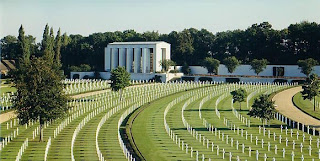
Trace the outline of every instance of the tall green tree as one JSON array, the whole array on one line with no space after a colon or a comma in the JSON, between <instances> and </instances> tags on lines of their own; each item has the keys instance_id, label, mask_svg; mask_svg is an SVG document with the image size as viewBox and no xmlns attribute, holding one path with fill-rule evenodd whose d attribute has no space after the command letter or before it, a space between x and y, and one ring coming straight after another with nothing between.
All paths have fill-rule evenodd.
<instances>
[{"instance_id":1,"label":"tall green tree","mask_svg":"<svg viewBox=\"0 0 320 161\"><path fill-rule=\"evenodd\" d=\"M21 57L18 61L18 65L23 62L24 63L28 63L30 58L30 47L29 43L26 39L24 29L22 25L21 25L19 29L19 34L18 38L19 46L19 50L17 50L21 53Z\"/></svg>"},{"instance_id":2,"label":"tall green tree","mask_svg":"<svg viewBox=\"0 0 320 161\"><path fill-rule=\"evenodd\" d=\"M311 73L313 70L314 66L318 65L318 62L312 58L307 58L309 59L302 60L298 60L298 62L297 63L301 71L301 73L305 74L308 77Z\"/></svg>"},{"instance_id":3,"label":"tall green tree","mask_svg":"<svg viewBox=\"0 0 320 161\"><path fill-rule=\"evenodd\" d=\"M309 99L311 101L313 98L314 104L313 102L314 108L314 112L315 110L316 103L315 101L315 97L319 95L319 90L320 82L318 78L318 75L314 74L312 74L307 78L306 83L306 84L302 86L303 90L302 92L301 90L302 95L304 99Z\"/></svg>"},{"instance_id":4,"label":"tall green tree","mask_svg":"<svg viewBox=\"0 0 320 161\"><path fill-rule=\"evenodd\" d=\"M192 64L193 59L192 57L194 50L193 43L193 39L190 32L186 29L184 30L178 34L178 41L177 39L178 44L177 49L180 54L181 52L182 59L183 57L184 62L187 62L188 64Z\"/></svg>"},{"instance_id":5,"label":"tall green tree","mask_svg":"<svg viewBox=\"0 0 320 161\"><path fill-rule=\"evenodd\" d=\"M60 27L59 29L56 36L55 41L54 49L55 53L54 59L54 63L59 69L61 66L61 54L62 40L60 31Z\"/></svg>"},{"instance_id":6,"label":"tall green tree","mask_svg":"<svg viewBox=\"0 0 320 161\"><path fill-rule=\"evenodd\" d=\"M257 98L255 99L251 109L248 114L250 117L254 117L261 118L263 123L264 120L269 120L274 119L274 115L276 111L275 109L274 102L275 101L269 100L268 95L262 94Z\"/></svg>"},{"instance_id":7,"label":"tall green tree","mask_svg":"<svg viewBox=\"0 0 320 161\"><path fill-rule=\"evenodd\" d=\"M263 70L264 70L269 62L265 59L257 60L259 59L253 59L250 63L252 71L253 69L254 71L258 76Z\"/></svg>"},{"instance_id":8,"label":"tall green tree","mask_svg":"<svg viewBox=\"0 0 320 161\"><path fill-rule=\"evenodd\" d=\"M111 89L114 91L119 91L120 98L118 99L122 100L122 90L130 85L130 73L128 73L124 67L119 66L119 67L116 68L111 70L111 77L110 79L112 83L111 84Z\"/></svg>"},{"instance_id":9,"label":"tall green tree","mask_svg":"<svg viewBox=\"0 0 320 161\"><path fill-rule=\"evenodd\" d=\"M245 100L247 96L247 94L246 90L245 90L241 88L238 89L233 91L232 90L231 94L233 98L233 103L238 102L239 102L240 112L241 110L241 102L245 101Z\"/></svg>"},{"instance_id":10,"label":"tall green tree","mask_svg":"<svg viewBox=\"0 0 320 161\"><path fill-rule=\"evenodd\" d=\"M67 102L68 98L63 92L63 86L62 82L63 76L59 69L60 68L55 68L49 63L47 58L45 57L44 52L49 52L46 49L41 51L40 57L35 57L35 54L33 52L31 58L22 55L19 59L24 60L13 72L12 76L17 89L16 96L13 102L13 106L16 112L21 124L25 124L32 120L35 121L39 121L40 125L40 141L43 141L43 126L45 122L51 120L63 117L67 110ZM23 44L26 39L23 39L23 34L19 34L19 40L21 40Z\"/></svg>"},{"instance_id":11,"label":"tall green tree","mask_svg":"<svg viewBox=\"0 0 320 161\"><path fill-rule=\"evenodd\" d=\"M216 59L209 57L207 57L203 62L202 66L206 68L208 71L208 73L213 73L218 74L218 70L220 63L220 61Z\"/></svg>"},{"instance_id":12,"label":"tall green tree","mask_svg":"<svg viewBox=\"0 0 320 161\"><path fill-rule=\"evenodd\" d=\"M240 61L234 56L230 56L232 57L228 57L223 60L224 65L227 67L229 73L233 73L238 66L240 65Z\"/></svg>"}]
</instances>

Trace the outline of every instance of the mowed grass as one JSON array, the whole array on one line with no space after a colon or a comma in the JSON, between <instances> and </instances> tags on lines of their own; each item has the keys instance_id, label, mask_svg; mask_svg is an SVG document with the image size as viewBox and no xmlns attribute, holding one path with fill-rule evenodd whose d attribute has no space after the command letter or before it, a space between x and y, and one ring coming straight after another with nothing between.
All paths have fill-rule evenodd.
<instances>
[{"instance_id":1,"label":"mowed grass","mask_svg":"<svg viewBox=\"0 0 320 161\"><path fill-rule=\"evenodd\" d=\"M164 161L169 160L194 160L189 157L191 153L187 154L178 147L170 138L166 132L164 128L163 119L163 114L165 109L170 102L181 95L187 92L183 92L162 98L144 106L147 106L138 116L134 121L132 127L132 133L135 142L139 150L143 155L144 158L149 161L150 160ZM176 105L178 106L182 106L182 103Z\"/></svg>"},{"instance_id":2,"label":"mowed grass","mask_svg":"<svg viewBox=\"0 0 320 161\"><path fill-rule=\"evenodd\" d=\"M193 137L187 131L182 122L181 115L181 110L185 100L171 108L167 116L167 121L170 127L183 141L189 145L189 150L188 155L183 151L173 142L165 131L163 123L163 113L168 103L179 95L175 95L168 98L164 98L151 103L140 113L133 123L132 129L132 133L135 142L138 148L146 160L195 160L190 157L190 148L191 146L201 154L205 154L206 161L209 157L213 160L222 160L222 149L226 150L226 154L225 159L229 159L229 152L232 152L234 161L238 155L241 160L256 160L256 150L259 150L259 160L263 160L264 153L268 155L268 160L272 160L273 156L277 160L291 160L291 152L295 151L295 159L301 159L302 153L305 159L309 160L318 158L316 143L316 137L313 137L312 152L312 156L308 155L309 138L309 134L305 133L306 137L305 142L302 142L302 131L299 131L300 135L297 141L296 136L297 130L293 129L293 137L290 136L290 127L287 134L284 129L281 133L280 125L286 126L281 122L276 120L270 120L270 126L266 125L266 134L259 133L259 125L262 126L261 121L255 118L250 118L247 114L249 110L246 107L246 103L242 103L242 111L239 111L239 104L235 102L234 106L242 116L251 120L251 127L247 127L232 113L231 104L231 96L228 97L221 101L218 107L221 114L221 119L217 117L214 110L215 102L218 96L206 102L202 108L202 117L223 133L225 136L224 142L206 129L199 117L198 109L201 98L191 103L186 109L184 113L185 118L196 131L210 141L209 148L208 148ZM224 117L240 128L244 130L244 136L235 132L222 123ZM216 156L216 145L220 146L220 155ZM251 105L257 96L266 91L262 91L250 100ZM252 147L251 158L248 154L248 147ZM303 153L300 152L300 143L304 144ZM214 143L215 147L213 152L211 152L211 143ZM282 156L282 151L284 147L286 151L284 159ZM239 149L237 150L235 145L237 140L239 141ZM242 154L242 144L245 144L245 152ZM292 147L293 139L296 144L294 151ZM227 134L229 137L229 144L225 142ZM269 141L271 144L270 152L267 149ZM245 139L245 132L248 131L248 140ZM230 138L234 139L233 148L231 145ZM274 132L276 135L276 141L272 140ZM250 141L250 134L253 134L253 142ZM279 144L279 136L282 135L282 142ZM258 137L258 145L255 144L255 137ZM261 139L264 139L264 147L261 146ZM268 129L271 133L270 139L268 136ZM275 154L275 145L277 145L277 154ZM288 139L288 147L285 143L286 138ZM199 155L201 161L201 155Z\"/></svg>"},{"instance_id":3,"label":"mowed grass","mask_svg":"<svg viewBox=\"0 0 320 161\"><path fill-rule=\"evenodd\" d=\"M320 119L320 109L316 107L316 112L314 111L314 107L312 102L308 99L303 99L302 95L299 91L298 93L294 95L293 100L294 104L303 111L308 114L316 118Z\"/></svg>"}]
</instances>

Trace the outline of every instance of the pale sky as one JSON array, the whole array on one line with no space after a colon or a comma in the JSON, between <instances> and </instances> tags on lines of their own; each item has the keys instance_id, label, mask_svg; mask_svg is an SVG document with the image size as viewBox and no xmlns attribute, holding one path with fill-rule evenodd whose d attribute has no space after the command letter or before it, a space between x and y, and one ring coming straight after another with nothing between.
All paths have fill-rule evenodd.
<instances>
[{"instance_id":1,"label":"pale sky","mask_svg":"<svg viewBox=\"0 0 320 161\"><path fill-rule=\"evenodd\" d=\"M69 34L80 34L84 36L97 32L118 31L133 29L138 32L151 31L157 31L161 33L168 33L174 30L179 31L191 27L199 29L204 28L214 33L222 31L238 29L245 29L255 23L260 23L266 21L270 22L275 29L282 29L293 23L307 21L320 23L320 0L0 0L0 38L10 34L17 37L19 25L23 24L26 34L30 34L37 37L37 43L41 40L42 34L46 23L53 27L55 31L60 27L62 32L66 32Z\"/></svg>"}]
</instances>

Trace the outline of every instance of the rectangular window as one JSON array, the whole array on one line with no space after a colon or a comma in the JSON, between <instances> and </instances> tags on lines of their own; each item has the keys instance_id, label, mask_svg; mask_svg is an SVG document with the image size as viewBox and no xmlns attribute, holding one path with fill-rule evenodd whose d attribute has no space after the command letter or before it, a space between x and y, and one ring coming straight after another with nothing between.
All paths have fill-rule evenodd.
<instances>
[{"instance_id":1,"label":"rectangular window","mask_svg":"<svg viewBox=\"0 0 320 161\"><path fill-rule=\"evenodd\" d=\"M150 52L150 72L153 72L153 59L154 53L153 52L153 48L149 48Z\"/></svg>"}]
</instances>

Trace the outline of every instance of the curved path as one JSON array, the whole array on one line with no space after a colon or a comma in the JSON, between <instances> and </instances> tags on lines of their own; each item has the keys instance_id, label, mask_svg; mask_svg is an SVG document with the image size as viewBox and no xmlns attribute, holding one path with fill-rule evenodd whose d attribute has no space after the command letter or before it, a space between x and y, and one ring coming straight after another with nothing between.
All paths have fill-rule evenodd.
<instances>
[{"instance_id":1,"label":"curved path","mask_svg":"<svg viewBox=\"0 0 320 161\"><path fill-rule=\"evenodd\" d=\"M304 124L306 125L310 125L318 128L319 130L320 128L320 121L310 116L299 109L293 104L292 99L294 95L302 90L301 86L293 88L280 92L274 96L272 100L275 101L276 106L277 104L276 110L277 110L282 114L290 118L291 119Z\"/></svg>"}]
</instances>

